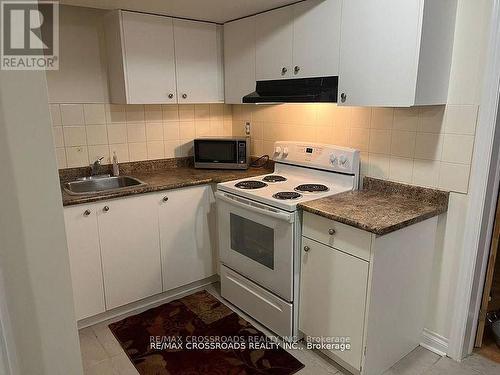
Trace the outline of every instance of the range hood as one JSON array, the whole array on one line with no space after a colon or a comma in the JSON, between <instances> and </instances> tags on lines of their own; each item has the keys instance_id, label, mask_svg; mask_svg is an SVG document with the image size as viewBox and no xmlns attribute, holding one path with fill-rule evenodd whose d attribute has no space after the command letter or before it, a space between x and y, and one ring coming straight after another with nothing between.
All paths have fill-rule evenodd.
<instances>
[{"instance_id":1,"label":"range hood","mask_svg":"<svg viewBox=\"0 0 500 375\"><path fill-rule=\"evenodd\" d=\"M259 81L256 82L256 91L243 97L243 103L300 103L323 102L337 103L338 80L338 76L330 76L328 77L305 78Z\"/></svg>"}]
</instances>

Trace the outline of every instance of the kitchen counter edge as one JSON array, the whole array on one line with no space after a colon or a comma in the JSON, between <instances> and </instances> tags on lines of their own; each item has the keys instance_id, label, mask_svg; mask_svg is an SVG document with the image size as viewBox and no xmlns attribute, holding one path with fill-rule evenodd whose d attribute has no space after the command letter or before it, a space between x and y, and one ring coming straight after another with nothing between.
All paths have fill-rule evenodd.
<instances>
[{"instance_id":1,"label":"kitchen counter edge","mask_svg":"<svg viewBox=\"0 0 500 375\"><path fill-rule=\"evenodd\" d=\"M420 187L366 177L363 183L364 189L346 192L331 196L301 203L297 206L304 211L336 221L381 236L420 222L447 212L449 196L449 192L435 189Z\"/></svg>"},{"instance_id":2,"label":"kitchen counter edge","mask_svg":"<svg viewBox=\"0 0 500 375\"><path fill-rule=\"evenodd\" d=\"M66 192L63 187L65 181L61 181L61 189L63 206L69 206L95 202L140 194L178 189L193 186L224 182L239 179L272 173L272 170L265 168L250 168L247 170L219 170L197 169L190 167L180 167L154 171L149 171L145 173L131 173L127 174L140 180L146 183L146 185L129 188L124 190L77 195L73 195Z\"/></svg>"}]
</instances>

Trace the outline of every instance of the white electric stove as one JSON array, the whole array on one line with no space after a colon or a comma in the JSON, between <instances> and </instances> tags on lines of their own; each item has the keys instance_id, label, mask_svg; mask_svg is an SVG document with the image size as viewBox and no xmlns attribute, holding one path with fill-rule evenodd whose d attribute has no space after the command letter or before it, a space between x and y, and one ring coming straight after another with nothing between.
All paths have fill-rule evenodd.
<instances>
[{"instance_id":1,"label":"white electric stove","mask_svg":"<svg viewBox=\"0 0 500 375\"><path fill-rule=\"evenodd\" d=\"M353 149L331 145L302 142L276 142L274 150L275 171L270 174L218 184L216 193L219 231L219 245L221 265L221 292L222 296L279 335L291 340L298 339L298 311L300 260L301 215L297 208L298 203L323 197L358 188L359 172L359 151Z\"/></svg>"}]
</instances>

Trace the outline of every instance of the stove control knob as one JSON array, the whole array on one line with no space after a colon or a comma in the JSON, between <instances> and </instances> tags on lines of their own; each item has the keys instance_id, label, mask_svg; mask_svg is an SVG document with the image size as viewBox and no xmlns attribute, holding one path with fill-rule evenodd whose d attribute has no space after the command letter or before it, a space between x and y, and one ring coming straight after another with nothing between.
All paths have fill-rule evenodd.
<instances>
[{"instance_id":1,"label":"stove control knob","mask_svg":"<svg viewBox=\"0 0 500 375\"><path fill-rule=\"evenodd\" d=\"M330 161L332 165L337 165L338 161L338 159L336 155L335 154L331 154L330 157Z\"/></svg>"},{"instance_id":2,"label":"stove control knob","mask_svg":"<svg viewBox=\"0 0 500 375\"><path fill-rule=\"evenodd\" d=\"M286 147L284 147L283 150L283 158L286 158L288 156L289 152L288 148Z\"/></svg>"},{"instance_id":3,"label":"stove control knob","mask_svg":"<svg viewBox=\"0 0 500 375\"><path fill-rule=\"evenodd\" d=\"M339 158L339 162L341 166L347 167L348 165L348 161L346 156L345 155L341 155Z\"/></svg>"},{"instance_id":4,"label":"stove control knob","mask_svg":"<svg viewBox=\"0 0 500 375\"><path fill-rule=\"evenodd\" d=\"M275 147L274 153L279 156L281 154L282 150L280 146L276 146L278 147Z\"/></svg>"}]
</instances>

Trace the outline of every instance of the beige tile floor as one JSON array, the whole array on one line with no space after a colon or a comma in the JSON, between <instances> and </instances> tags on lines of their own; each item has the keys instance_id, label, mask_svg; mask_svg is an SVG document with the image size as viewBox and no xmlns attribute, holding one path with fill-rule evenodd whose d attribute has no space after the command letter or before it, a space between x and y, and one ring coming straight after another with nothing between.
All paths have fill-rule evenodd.
<instances>
[{"instance_id":1,"label":"beige tile floor","mask_svg":"<svg viewBox=\"0 0 500 375\"><path fill-rule=\"evenodd\" d=\"M85 375L139 375L107 326L112 322L123 318L123 316L80 330L80 342ZM421 347L420 346L386 372L387 375L500 375L500 365L490 361L476 354L469 357L460 363L454 361L448 358L439 356ZM297 375L311 375L344 374L342 370L336 367L334 363L322 354L308 350L289 351L306 366ZM237 312L265 333L269 334L266 329L238 310ZM210 287L206 289L220 299L219 290L215 287Z\"/></svg>"}]
</instances>

